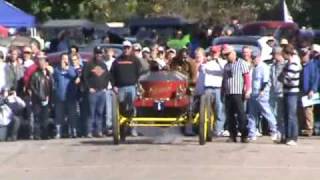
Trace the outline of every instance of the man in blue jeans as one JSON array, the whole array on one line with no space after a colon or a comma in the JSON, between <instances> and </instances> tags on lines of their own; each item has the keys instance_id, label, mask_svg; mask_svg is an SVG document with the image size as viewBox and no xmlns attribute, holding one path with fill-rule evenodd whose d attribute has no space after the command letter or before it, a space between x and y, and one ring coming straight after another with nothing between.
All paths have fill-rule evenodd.
<instances>
[{"instance_id":1,"label":"man in blue jeans","mask_svg":"<svg viewBox=\"0 0 320 180\"><path fill-rule=\"evenodd\" d=\"M199 94L209 94L213 96L214 98L214 104L216 119L215 129L213 131L215 136L223 136L225 120L225 115L224 106L221 97L221 89L223 76L224 68L227 62L220 57L221 51L221 47L219 46L213 46L211 49L212 58L208 60L205 64L201 65L199 69L199 76L197 80L196 87L196 93Z\"/></svg>"},{"instance_id":2,"label":"man in blue jeans","mask_svg":"<svg viewBox=\"0 0 320 180\"><path fill-rule=\"evenodd\" d=\"M285 137L284 130L284 109L283 88L283 84L279 81L278 80L279 75L281 74L286 63L282 55L282 48L280 47L275 47L272 52L272 57L273 55L272 62L273 62L270 69L270 104L274 114L277 120L278 131L280 132L281 136L281 141L284 141Z\"/></svg>"},{"instance_id":3,"label":"man in blue jeans","mask_svg":"<svg viewBox=\"0 0 320 180\"><path fill-rule=\"evenodd\" d=\"M300 75L302 68L299 59L296 54L295 50L293 46L289 44L289 45L285 46L283 50L283 54L284 58L288 61L278 79L283 83L284 87L284 96L285 124L286 144L292 146L297 145L298 135L298 130L297 107L300 90L299 88L300 82Z\"/></svg>"},{"instance_id":4,"label":"man in blue jeans","mask_svg":"<svg viewBox=\"0 0 320 180\"><path fill-rule=\"evenodd\" d=\"M56 134L56 138L60 138L62 134L62 128L61 126L65 124L65 120L67 116L67 123L69 131L67 136L75 138L77 135L77 108L76 104L77 94L77 90L74 81L76 77L76 72L73 67L69 65L69 58L67 53L63 53L60 57L60 65L54 69L53 77L55 86L54 85L55 99L55 120L57 132Z\"/></svg>"},{"instance_id":5,"label":"man in blue jeans","mask_svg":"<svg viewBox=\"0 0 320 180\"><path fill-rule=\"evenodd\" d=\"M97 127L95 131L98 138L103 136L102 130L103 114L105 106L106 100L105 90L110 80L110 76L107 67L103 61L103 50L99 46L94 49L94 57L92 61L88 62L84 69L83 76L84 82L89 92L88 96L89 104L89 119L87 125L87 138L91 138L94 131L93 124Z\"/></svg>"},{"instance_id":6,"label":"man in blue jeans","mask_svg":"<svg viewBox=\"0 0 320 180\"><path fill-rule=\"evenodd\" d=\"M271 109L269 102L269 98L270 88L269 84L270 74L270 69L266 63L262 62L259 52L253 60L253 66L254 64L252 75L252 90L250 98L248 101L248 114L249 140L256 140L256 128L257 128L256 124L259 118L259 115L262 114L264 118L268 121L269 128L271 133L271 139L274 141L278 140L277 122L275 117Z\"/></svg>"},{"instance_id":7,"label":"man in blue jeans","mask_svg":"<svg viewBox=\"0 0 320 180\"><path fill-rule=\"evenodd\" d=\"M311 54L310 49L308 47L300 49L299 53L301 58L301 62L303 67L300 77L300 84L301 96L308 96L309 99L312 99L313 95L317 92L318 88L319 80L319 72L317 66L317 65L313 59L311 59ZM314 123L314 106L312 105L313 106L302 107L299 108L299 115L301 134L307 136L311 136L313 135ZM300 104L301 107L302 103L298 103Z\"/></svg>"},{"instance_id":8,"label":"man in blue jeans","mask_svg":"<svg viewBox=\"0 0 320 180\"><path fill-rule=\"evenodd\" d=\"M136 88L140 74L140 70L141 66L138 59L133 55L132 50L132 45L130 41L124 41L123 44L123 54L116 59L113 63L111 69L112 78L114 87L118 93L120 104L124 104L127 106L123 108L133 110L132 115L136 114L134 113L135 109L134 110L133 104L127 103L129 101L133 103L134 100L136 96ZM131 129L131 133L134 137L138 135L135 129Z\"/></svg>"}]
</instances>

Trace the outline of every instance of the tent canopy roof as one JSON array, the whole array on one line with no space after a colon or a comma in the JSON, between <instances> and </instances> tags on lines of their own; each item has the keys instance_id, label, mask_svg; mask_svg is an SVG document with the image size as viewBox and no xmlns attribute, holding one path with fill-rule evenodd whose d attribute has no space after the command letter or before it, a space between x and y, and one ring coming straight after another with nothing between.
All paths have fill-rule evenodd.
<instances>
[{"instance_id":1,"label":"tent canopy roof","mask_svg":"<svg viewBox=\"0 0 320 180\"><path fill-rule=\"evenodd\" d=\"M0 25L8 27L31 27L35 26L35 17L26 13L9 3L3 0L0 0Z\"/></svg>"}]
</instances>

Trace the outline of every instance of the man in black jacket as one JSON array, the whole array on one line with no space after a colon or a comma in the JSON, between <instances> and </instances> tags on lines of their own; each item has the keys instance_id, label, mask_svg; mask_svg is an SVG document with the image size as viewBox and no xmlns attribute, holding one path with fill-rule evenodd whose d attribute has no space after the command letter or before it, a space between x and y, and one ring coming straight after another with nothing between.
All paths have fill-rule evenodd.
<instances>
[{"instance_id":1,"label":"man in black jacket","mask_svg":"<svg viewBox=\"0 0 320 180\"><path fill-rule=\"evenodd\" d=\"M127 41L123 41L123 53L117 60L113 62L113 64L111 68L111 72L114 86L116 90L118 93L120 104L123 104L131 106L131 107L126 108L126 110L133 110L133 114L130 115L134 115L134 111L133 104L132 104L136 96L136 87L140 73L140 64L138 59L133 55L132 50L132 46L131 42ZM131 132L133 136L137 136L137 132L133 128Z\"/></svg>"},{"instance_id":2,"label":"man in black jacket","mask_svg":"<svg viewBox=\"0 0 320 180\"><path fill-rule=\"evenodd\" d=\"M89 104L89 118L87 124L87 137L92 137L93 129L93 122L96 126L97 137L103 137L102 130L102 126L104 109L106 101L105 91L104 91L107 87L110 80L110 76L107 67L103 61L103 49L99 46L94 49L94 57L92 61L87 63L88 64L84 67L83 76L85 85L88 89L89 95L88 94Z\"/></svg>"},{"instance_id":3,"label":"man in black jacket","mask_svg":"<svg viewBox=\"0 0 320 180\"><path fill-rule=\"evenodd\" d=\"M51 73L48 71L47 66L46 58L45 56L42 56L38 57L38 70L32 75L30 83L30 87L32 96L31 95L33 109L34 113L34 138L37 139L47 139L48 137L48 130L49 108L49 102L51 97L52 91L52 86L53 86Z\"/></svg>"}]
</instances>

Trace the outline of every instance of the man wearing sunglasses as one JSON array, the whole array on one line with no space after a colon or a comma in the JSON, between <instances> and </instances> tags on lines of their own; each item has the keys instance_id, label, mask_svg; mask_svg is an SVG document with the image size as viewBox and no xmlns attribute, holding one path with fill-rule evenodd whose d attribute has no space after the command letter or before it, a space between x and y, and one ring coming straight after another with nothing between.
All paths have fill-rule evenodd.
<instances>
[{"instance_id":1,"label":"man wearing sunglasses","mask_svg":"<svg viewBox=\"0 0 320 180\"><path fill-rule=\"evenodd\" d=\"M222 87L222 93L225 97L225 103L227 118L228 126L230 134L229 142L237 142L237 137L238 129L241 133L241 143L248 143L248 130L247 126L248 122L244 109L244 96L246 100L251 95L249 94L250 88L250 82L249 67L245 64L244 60L240 59L237 55L233 47L229 45L223 45L222 50L222 54L228 62L225 66L224 69ZM235 118L235 114L237 114L238 118Z\"/></svg>"},{"instance_id":2,"label":"man wearing sunglasses","mask_svg":"<svg viewBox=\"0 0 320 180\"><path fill-rule=\"evenodd\" d=\"M25 46L23 50L23 65L25 69L26 69L33 65L34 63L34 61L32 57L32 51L31 47L27 46Z\"/></svg>"}]
</instances>

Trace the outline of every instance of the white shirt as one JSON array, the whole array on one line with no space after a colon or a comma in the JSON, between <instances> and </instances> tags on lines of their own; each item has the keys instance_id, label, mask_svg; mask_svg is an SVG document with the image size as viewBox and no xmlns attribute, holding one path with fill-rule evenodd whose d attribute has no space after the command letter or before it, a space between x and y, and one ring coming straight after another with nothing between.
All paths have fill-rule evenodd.
<instances>
[{"instance_id":1,"label":"white shirt","mask_svg":"<svg viewBox=\"0 0 320 180\"><path fill-rule=\"evenodd\" d=\"M34 63L34 61L30 59L26 60L23 62L24 69L25 68L26 69L33 65Z\"/></svg>"},{"instance_id":2,"label":"white shirt","mask_svg":"<svg viewBox=\"0 0 320 180\"><path fill-rule=\"evenodd\" d=\"M158 64L160 69L163 69L166 65L166 64L165 60L160 58L156 58L155 60Z\"/></svg>"},{"instance_id":3,"label":"white shirt","mask_svg":"<svg viewBox=\"0 0 320 180\"><path fill-rule=\"evenodd\" d=\"M115 60L115 58L112 58L109 60L104 61L106 66L107 66L108 71L112 70L111 69L111 67L113 63ZM112 86L110 82L108 84L108 89L112 89Z\"/></svg>"},{"instance_id":4,"label":"white shirt","mask_svg":"<svg viewBox=\"0 0 320 180\"><path fill-rule=\"evenodd\" d=\"M197 80L196 87L196 91L201 94L207 86L208 87L212 87L221 88L222 84L223 77L224 67L227 63L226 61L221 59L216 59L218 60L213 60L209 61L206 63L201 65L199 69L199 76Z\"/></svg>"},{"instance_id":5,"label":"white shirt","mask_svg":"<svg viewBox=\"0 0 320 180\"><path fill-rule=\"evenodd\" d=\"M0 107L1 111L0 112L0 126L7 126L11 121L11 120L13 113L11 109L6 105L5 104L1 106Z\"/></svg>"}]
</instances>

